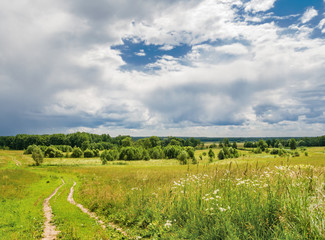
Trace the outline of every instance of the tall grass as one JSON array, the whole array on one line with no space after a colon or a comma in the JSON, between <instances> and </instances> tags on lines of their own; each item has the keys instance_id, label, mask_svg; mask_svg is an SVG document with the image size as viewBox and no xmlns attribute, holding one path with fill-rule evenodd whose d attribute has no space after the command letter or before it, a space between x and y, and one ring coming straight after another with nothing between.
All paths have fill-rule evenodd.
<instances>
[{"instance_id":1,"label":"tall grass","mask_svg":"<svg viewBox=\"0 0 325 240\"><path fill-rule=\"evenodd\" d=\"M115 222L134 229L135 233L144 237L157 237L169 239L189 238L194 239L325 239L325 210L323 176L324 169L316 168L310 165L284 166L273 167L245 166L237 167L229 166L217 169L206 168L199 171L177 168L178 176L177 178L171 169L165 168L158 173L151 169L146 169L146 175L139 169L134 172L126 170L113 180L108 170L106 176L97 173L96 177L84 179L85 183L79 194L82 199L89 199L84 201L91 209L99 212Z\"/></svg>"}]
</instances>

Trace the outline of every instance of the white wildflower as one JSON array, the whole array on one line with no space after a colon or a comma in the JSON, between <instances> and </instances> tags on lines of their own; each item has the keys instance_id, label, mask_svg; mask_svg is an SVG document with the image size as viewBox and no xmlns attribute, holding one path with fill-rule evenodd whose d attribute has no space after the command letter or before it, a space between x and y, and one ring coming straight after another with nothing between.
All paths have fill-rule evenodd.
<instances>
[{"instance_id":1,"label":"white wildflower","mask_svg":"<svg viewBox=\"0 0 325 240\"><path fill-rule=\"evenodd\" d=\"M168 228L172 226L172 222L169 220L167 220L164 226Z\"/></svg>"}]
</instances>

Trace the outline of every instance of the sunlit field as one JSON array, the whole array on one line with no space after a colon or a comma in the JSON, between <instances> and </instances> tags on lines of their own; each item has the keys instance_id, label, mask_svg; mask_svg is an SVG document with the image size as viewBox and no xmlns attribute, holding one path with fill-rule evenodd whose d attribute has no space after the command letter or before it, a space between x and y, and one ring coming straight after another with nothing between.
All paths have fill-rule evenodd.
<instances>
[{"instance_id":1,"label":"sunlit field","mask_svg":"<svg viewBox=\"0 0 325 240\"><path fill-rule=\"evenodd\" d=\"M10 151L0 150L0 239L41 239L44 219L42 209L43 201L64 179L66 183L51 201L55 226L61 231L58 238L67 239L230 239L325 239L325 147L315 147L301 150L298 157L286 156L282 157L271 155L267 153L255 154L251 151L239 150L241 156L235 159L217 160L210 162L208 156L198 157L209 150L196 150L195 155L199 161L195 164L180 165L177 160L123 161L113 161L103 166L99 158L46 158L41 166L35 166L30 155L23 155L23 151ZM76 182L74 199L98 215L106 223L114 223L127 232L128 238L109 227L102 229L97 222L86 215L75 206L67 202L67 197L73 182ZM214 149L216 155L220 149Z\"/></svg>"}]
</instances>

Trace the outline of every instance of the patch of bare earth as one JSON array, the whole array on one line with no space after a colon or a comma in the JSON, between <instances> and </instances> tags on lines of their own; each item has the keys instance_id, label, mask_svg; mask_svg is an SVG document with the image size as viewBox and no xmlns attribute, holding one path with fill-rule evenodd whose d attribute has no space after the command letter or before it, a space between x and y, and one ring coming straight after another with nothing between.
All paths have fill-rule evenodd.
<instances>
[{"instance_id":1,"label":"patch of bare earth","mask_svg":"<svg viewBox=\"0 0 325 240\"><path fill-rule=\"evenodd\" d=\"M55 225L54 226L51 222L53 217L52 210L52 209L49 202L50 200L65 183L63 179L61 179L63 183L58 187L55 190L49 197L44 200L43 205L43 209L44 215L46 219L44 225L44 229L43 236L42 240L52 240L56 239L57 235L60 232L56 230Z\"/></svg>"},{"instance_id":2,"label":"patch of bare earth","mask_svg":"<svg viewBox=\"0 0 325 240\"><path fill-rule=\"evenodd\" d=\"M75 205L81 209L81 211L89 215L90 217L95 219L101 226L104 230L106 228L105 223L101 220L99 218L95 213L90 211L90 210L86 208L82 205L75 202L73 198L74 188L74 187L76 184L76 182L75 181L73 185L71 188L67 199L71 204ZM130 235L129 237L128 234L119 227L116 225L112 223L108 223L109 226L122 234L126 237L130 239Z\"/></svg>"}]
</instances>

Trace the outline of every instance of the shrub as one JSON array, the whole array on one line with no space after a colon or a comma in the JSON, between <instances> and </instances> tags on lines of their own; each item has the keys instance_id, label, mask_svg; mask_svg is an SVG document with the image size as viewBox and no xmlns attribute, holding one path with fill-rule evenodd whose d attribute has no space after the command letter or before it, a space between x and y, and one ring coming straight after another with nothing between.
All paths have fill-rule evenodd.
<instances>
[{"instance_id":1,"label":"shrub","mask_svg":"<svg viewBox=\"0 0 325 240\"><path fill-rule=\"evenodd\" d=\"M33 150L32 155L32 157L36 164L36 166L39 166L43 161L43 153L39 147L35 147Z\"/></svg>"},{"instance_id":2,"label":"shrub","mask_svg":"<svg viewBox=\"0 0 325 240\"><path fill-rule=\"evenodd\" d=\"M164 153L160 146L155 146L157 147L152 148L149 150L150 158L153 159L162 159L164 157Z\"/></svg>"},{"instance_id":3,"label":"shrub","mask_svg":"<svg viewBox=\"0 0 325 240\"><path fill-rule=\"evenodd\" d=\"M180 153L181 153L182 149L183 148L177 145L167 145L169 146L165 147L164 151L166 158L170 159L175 158L177 158Z\"/></svg>"},{"instance_id":4,"label":"shrub","mask_svg":"<svg viewBox=\"0 0 325 240\"><path fill-rule=\"evenodd\" d=\"M184 150L177 156L177 158L180 162L181 165L183 165L187 164L188 153Z\"/></svg>"},{"instance_id":5,"label":"shrub","mask_svg":"<svg viewBox=\"0 0 325 240\"><path fill-rule=\"evenodd\" d=\"M208 155L211 159L214 158L215 158L215 154L212 149L209 149Z\"/></svg>"},{"instance_id":6,"label":"shrub","mask_svg":"<svg viewBox=\"0 0 325 240\"><path fill-rule=\"evenodd\" d=\"M225 159L225 155L223 149L221 149L218 154L218 159L221 160Z\"/></svg>"},{"instance_id":7,"label":"shrub","mask_svg":"<svg viewBox=\"0 0 325 240\"><path fill-rule=\"evenodd\" d=\"M87 158L91 158L95 156L94 152L92 150L88 149L87 148L84 152L84 157Z\"/></svg>"},{"instance_id":8,"label":"shrub","mask_svg":"<svg viewBox=\"0 0 325 240\"><path fill-rule=\"evenodd\" d=\"M63 152L57 149L53 146L50 146L46 148L44 153L45 157L54 158L60 158L64 156Z\"/></svg>"},{"instance_id":9,"label":"shrub","mask_svg":"<svg viewBox=\"0 0 325 240\"><path fill-rule=\"evenodd\" d=\"M79 147L75 147L72 152L71 157L76 158L78 158L82 157L83 153L81 149Z\"/></svg>"},{"instance_id":10,"label":"shrub","mask_svg":"<svg viewBox=\"0 0 325 240\"><path fill-rule=\"evenodd\" d=\"M143 153L143 160L149 161L150 160L150 156L147 150L144 150Z\"/></svg>"},{"instance_id":11,"label":"shrub","mask_svg":"<svg viewBox=\"0 0 325 240\"><path fill-rule=\"evenodd\" d=\"M100 155L100 158L102 162L103 166L104 165L108 162L106 161L113 161L114 159L110 151L106 150Z\"/></svg>"},{"instance_id":12,"label":"shrub","mask_svg":"<svg viewBox=\"0 0 325 240\"><path fill-rule=\"evenodd\" d=\"M25 151L24 150L24 154L32 154L33 150L38 147L35 145L29 145Z\"/></svg>"}]
</instances>

